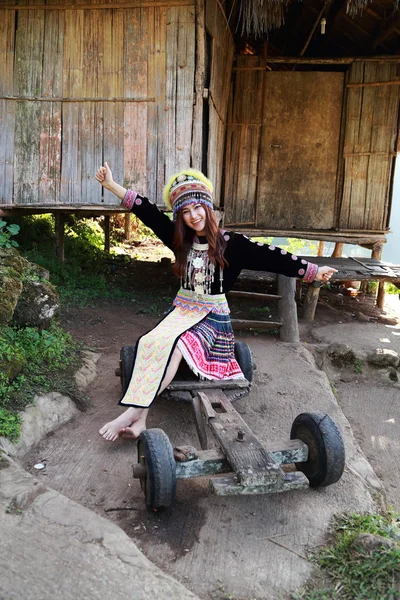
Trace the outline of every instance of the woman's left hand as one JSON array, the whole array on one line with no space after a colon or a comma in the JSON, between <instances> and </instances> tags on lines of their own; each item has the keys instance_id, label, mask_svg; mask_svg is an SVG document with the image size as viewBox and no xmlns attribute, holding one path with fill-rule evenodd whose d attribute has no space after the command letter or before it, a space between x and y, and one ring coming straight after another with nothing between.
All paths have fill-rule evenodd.
<instances>
[{"instance_id":1,"label":"woman's left hand","mask_svg":"<svg viewBox=\"0 0 400 600\"><path fill-rule=\"evenodd\" d=\"M318 268L318 271L315 277L315 280L324 282L328 282L331 278L334 273L338 271L337 270L333 268L327 266L323 266Z\"/></svg>"}]
</instances>

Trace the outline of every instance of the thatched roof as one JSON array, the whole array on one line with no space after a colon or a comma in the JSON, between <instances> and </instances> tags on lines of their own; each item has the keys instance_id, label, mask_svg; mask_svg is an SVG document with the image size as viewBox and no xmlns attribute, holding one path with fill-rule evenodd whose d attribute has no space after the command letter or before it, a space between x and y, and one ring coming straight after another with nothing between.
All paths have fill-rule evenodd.
<instances>
[{"instance_id":1,"label":"thatched roof","mask_svg":"<svg viewBox=\"0 0 400 600\"><path fill-rule=\"evenodd\" d=\"M273 55L300 56L364 56L400 53L400 10L398 10L398 0L228 0L225 4L226 13L236 37L243 45L245 41L255 48L262 46L263 41L268 40L269 52ZM323 34L323 19L327 23Z\"/></svg>"}]
</instances>

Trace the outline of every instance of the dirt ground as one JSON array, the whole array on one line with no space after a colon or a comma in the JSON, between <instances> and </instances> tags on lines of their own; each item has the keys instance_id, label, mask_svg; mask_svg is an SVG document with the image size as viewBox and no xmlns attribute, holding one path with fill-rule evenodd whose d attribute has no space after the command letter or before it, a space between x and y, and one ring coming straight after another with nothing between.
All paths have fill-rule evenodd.
<instances>
[{"instance_id":1,"label":"dirt ground","mask_svg":"<svg viewBox=\"0 0 400 600\"><path fill-rule=\"evenodd\" d=\"M177 503L173 511L158 515L146 511L138 482L131 477L131 464L137 460L135 443L121 440L114 444L106 444L97 434L99 427L119 413L120 383L113 371L118 364L119 350L155 325L173 297L177 285L167 267L149 261L155 256L150 250L142 248L137 260L115 276L124 279L136 300L130 305L103 305L92 308L76 308L63 311L62 324L75 338L83 341L88 348L101 354L98 364L98 376L88 392L91 400L89 410L49 436L24 459L25 468L33 472L33 464L46 460L47 468L37 476L44 477L47 484L72 499L117 523L136 543L150 559L205 599L210 600L230 597L223 581L217 579L202 587L191 579L190 564L182 570L179 565L189 561L188 556L201 546L205 563L207 559L207 546L215 556L215 541L209 530L218 526L220 570L233 570L240 580L241 561L245 560L240 543L231 547L228 534L232 527L237 528L236 540L242 539L245 548L249 534L257 541L271 537L271 526L260 521L259 505L256 498L232 499L235 510L227 509L227 499L210 499L206 482L197 479L183 482L178 487ZM396 414L388 408L387 420L400 418L400 390L375 378L370 374L356 377L348 376L337 380L338 402L351 424L358 442L384 484L389 504L400 510L400 474L398 465L391 454L391 444L396 445L398 457L398 436L392 440L383 431L377 446L374 428L380 409L377 399L396 410ZM316 319L311 325L301 325L301 341L311 349L320 344L314 334L316 330L329 326L351 325L357 328L363 328L369 319L383 326L394 326L397 306L383 314L374 307L373 299L340 295L336 292L323 292ZM165 430L173 445L193 444L197 438L190 406L184 403L177 403L171 408L171 400L160 399L150 414L148 427L160 427ZM277 337L266 334L248 334L242 338L254 346L261 357L264 340L269 349L279 342ZM262 306L237 306L233 308L241 318L273 318L273 312L265 311ZM251 416L255 423L269 419L270 407L261 403ZM254 596L254 587L242 585L240 598L273 598L267 593ZM272 533L282 531L288 523L283 512L274 525ZM301 502L307 502L307 496L299 496L292 501L293 520ZM264 372L257 375L257 381L268 386L269 373ZM280 500L275 497L270 502L271 510L279 512ZM238 410L246 415L246 403L240 399ZM164 256L155 242L158 260ZM293 557L308 569L303 558ZM334 509L335 496L329 499ZM139 253L136 247L131 253Z\"/></svg>"}]
</instances>

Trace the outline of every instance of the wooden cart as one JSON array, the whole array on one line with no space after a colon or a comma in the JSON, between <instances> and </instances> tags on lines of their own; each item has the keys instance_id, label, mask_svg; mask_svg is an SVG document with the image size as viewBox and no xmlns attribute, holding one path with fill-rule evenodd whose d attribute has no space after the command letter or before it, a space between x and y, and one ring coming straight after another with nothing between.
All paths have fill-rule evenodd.
<instances>
[{"instance_id":1,"label":"wooden cart","mask_svg":"<svg viewBox=\"0 0 400 600\"><path fill-rule=\"evenodd\" d=\"M266 444L260 441L233 406L232 400L250 393L253 370L252 354L246 343L240 342L235 345L236 357L246 377L244 380L201 381L176 377L166 392L192 403L201 450L191 446L173 447L164 431L156 428L143 431L138 439L138 463L133 466L133 477L139 478L148 508L157 509L171 507L175 498L177 480L208 476L211 491L218 495L266 494L304 488L328 486L338 481L343 473L345 461L344 444L339 430L328 414L316 412L299 414L293 422L288 440ZM115 372L121 376L123 390L128 387L135 347L122 347L120 368ZM218 444L218 448L208 449L207 429L211 431Z\"/></svg>"}]
</instances>

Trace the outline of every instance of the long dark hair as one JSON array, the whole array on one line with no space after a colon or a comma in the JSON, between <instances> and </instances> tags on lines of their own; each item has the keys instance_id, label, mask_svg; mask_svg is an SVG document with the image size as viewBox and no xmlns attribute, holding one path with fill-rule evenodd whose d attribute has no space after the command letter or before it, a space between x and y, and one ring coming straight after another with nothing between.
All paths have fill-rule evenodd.
<instances>
[{"instance_id":1,"label":"long dark hair","mask_svg":"<svg viewBox=\"0 0 400 600\"><path fill-rule=\"evenodd\" d=\"M173 249L176 259L173 269L174 274L178 277L184 277L187 264L187 257L195 236L196 232L184 223L182 210L180 210L177 215L173 240ZM211 261L214 265L218 264L222 268L228 265L223 255L226 247L226 242L221 231L218 227L218 224L214 212L209 206L202 204L206 214L205 227L205 231L207 242L209 246L208 255Z\"/></svg>"}]
</instances>

